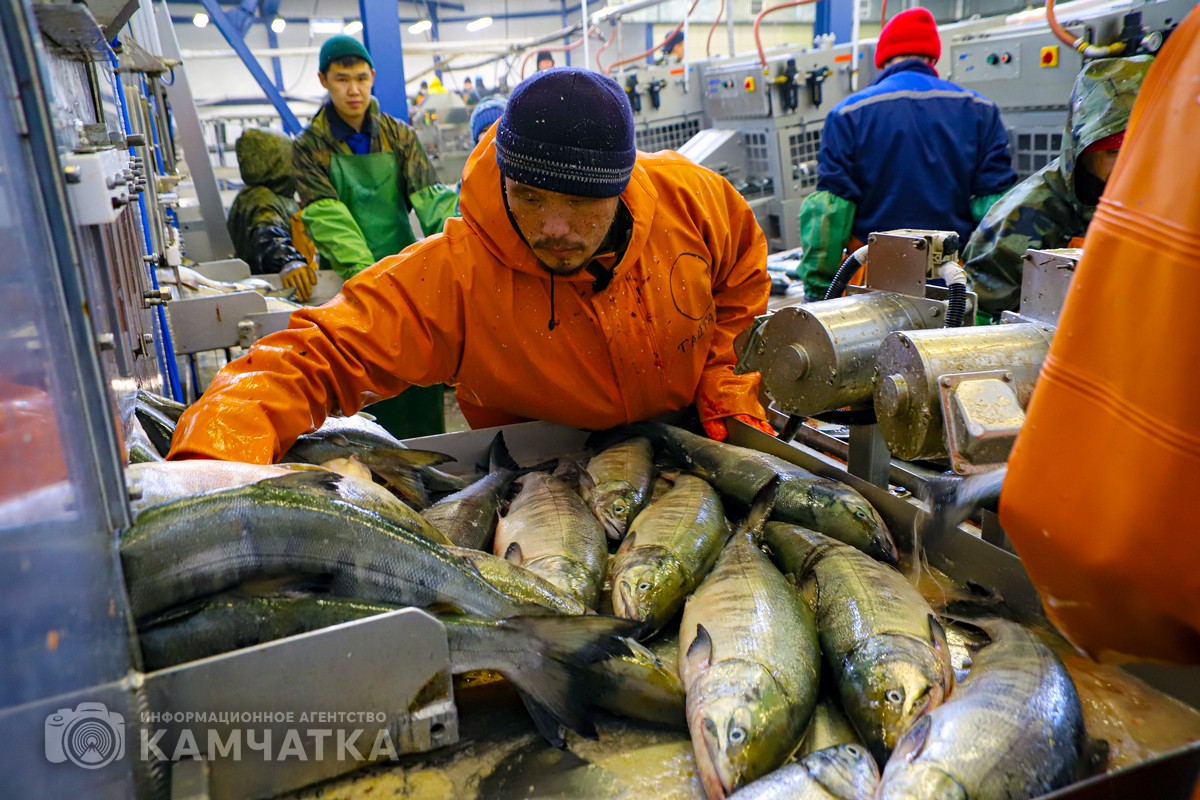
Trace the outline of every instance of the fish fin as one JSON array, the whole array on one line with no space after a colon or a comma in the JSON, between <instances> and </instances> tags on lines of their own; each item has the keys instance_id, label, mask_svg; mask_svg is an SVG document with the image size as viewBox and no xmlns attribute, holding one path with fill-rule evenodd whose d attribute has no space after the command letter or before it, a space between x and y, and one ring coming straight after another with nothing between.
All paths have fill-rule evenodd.
<instances>
[{"instance_id":1,"label":"fish fin","mask_svg":"<svg viewBox=\"0 0 1200 800\"><path fill-rule=\"evenodd\" d=\"M1078 779L1082 779L1105 771L1108 762L1110 751L1110 745L1107 740L1090 737L1085 734L1081 749L1081 755L1078 765Z\"/></svg>"},{"instance_id":2,"label":"fish fin","mask_svg":"<svg viewBox=\"0 0 1200 800\"><path fill-rule=\"evenodd\" d=\"M754 499L746 519L739 530L749 535L754 544L760 544L763 534L765 525L774 507L780 485L780 476L775 475L759 490Z\"/></svg>"},{"instance_id":3,"label":"fish fin","mask_svg":"<svg viewBox=\"0 0 1200 800\"><path fill-rule=\"evenodd\" d=\"M575 468L578 472L578 480L582 495L585 491L588 495L595 491L597 485L594 479L587 470L584 464L576 462Z\"/></svg>"},{"instance_id":4,"label":"fish fin","mask_svg":"<svg viewBox=\"0 0 1200 800\"><path fill-rule=\"evenodd\" d=\"M712 639L702 624L697 624L696 635L686 651L686 657L689 663L699 672L704 672L710 667L712 655Z\"/></svg>"},{"instance_id":5,"label":"fish fin","mask_svg":"<svg viewBox=\"0 0 1200 800\"><path fill-rule=\"evenodd\" d=\"M321 469L323 470L299 470L275 477L267 478L257 482L260 485L283 491L316 491L336 493L338 485L343 476L338 473Z\"/></svg>"},{"instance_id":6,"label":"fish fin","mask_svg":"<svg viewBox=\"0 0 1200 800\"><path fill-rule=\"evenodd\" d=\"M552 713L523 691L518 690L518 694L538 731L551 746L563 751L568 750L565 737L566 727L558 722Z\"/></svg>"},{"instance_id":7,"label":"fish fin","mask_svg":"<svg viewBox=\"0 0 1200 800\"><path fill-rule=\"evenodd\" d=\"M512 457L508 449L504 438L503 431L496 434L489 447L486 468L480 465L480 471L489 472L495 472L501 470L517 471L521 468Z\"/></svg>"},{"instance_id":8,"label":"fish fin","mask_svg":"<svg viewBox=\"0 0 1200 800\"><path fill-rule=\"evenodd\" d=\"M421 457L414 463L406 459L406 454L427 452L395 448L378 448L372 451L360 453L360 461L399 495L401 499L417 510L422 510L431 504L425 480L420 471ZM446 456L443 460L431 463L442 463L450 458ZM442 454L432 454L440 457Z\"/></svg>"},{"instance_id":9,"label":"fish fin","mask_svg":"<svg viewBox=\"0 0 1200 800\"><path fill-rule=\"evenodd\" d=\"M521 547L519 543L514 541L506 549L503 558L511 563L519 566L523 564L523 555Z\"/></svg>"},{"instance_id":10,"label":"fish fin","mask_svg":"<svg viewBox=\"0 0 1200 800\"><path fill-rule=\"evenodd\" d=\"M945 693L948 697L954 685L954 672L946 632L936 615L931 613L928 617L932 644L939 657L943 670L943 684Z\"/></svg>"},{"instance_id":11,"label":"fish fin","mask_svg":"<svg viewBox=\"0 0 1200 800\"><path fill-rule=\"evenodd\" d=\"M501 665L499 671L515 685L540 732L556 747L564 747L560 726L564 726L588 738L596 738L596 731L589 714L593 687L586 666L615 655L626 656L631 654L626 638L636 632L638 625L633 621L613 617L597 616L529 616L511 617L502 621L499 626L509 635L523 639L522 654L537 656L531 662L524 657L519 661L523 666Z\"/></svg>"}]
</instances>

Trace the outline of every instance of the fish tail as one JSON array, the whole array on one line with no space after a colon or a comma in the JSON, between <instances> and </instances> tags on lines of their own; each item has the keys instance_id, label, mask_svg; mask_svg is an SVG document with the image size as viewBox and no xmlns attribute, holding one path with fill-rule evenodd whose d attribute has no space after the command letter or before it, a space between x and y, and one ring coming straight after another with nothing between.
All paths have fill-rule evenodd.
<instances>
[{"instance_id":1,"label":"fish tail","mask_svg":"<svg viewBox=\"0 0 1200 800\"><path fill-rule=\"evenodd\" d=\"M551 744L564 749L563 726L589 738L597 736L589 712L592 687L587 666L615 655L629 655L629 648L623 637L633 636L639 626L635 621L597 615L569 617L549 616L524 616L505 619L499 625L512 635L526 639L525 653L537 653L538 658L521 667L501 671L516 687L539 730Z\"/></svg>"},{"instance_id":2,"label":"fish tail","mask_svg":"<svg viewBox=\"0 0 1200 800\"><path fill-rule=\"evenodd\" d=\"M434 466L453 459L449 456L435 452L396 448L375 448L368 452L359 454L361 461L374 473L380 477L406 501L415 508L422 509L429 506L430 500L425 479L421 473L421 468Z\"/></svg>"}]
</instances>

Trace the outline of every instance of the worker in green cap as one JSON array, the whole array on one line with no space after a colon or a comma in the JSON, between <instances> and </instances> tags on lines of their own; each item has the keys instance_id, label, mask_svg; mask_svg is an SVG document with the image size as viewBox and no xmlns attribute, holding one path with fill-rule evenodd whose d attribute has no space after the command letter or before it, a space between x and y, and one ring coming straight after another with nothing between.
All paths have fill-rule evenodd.
<instances>
[{"instance_id":1,"label":"worker in green cap","mask_svg":"<svg viewBox=\"0 0 1200 800\"><path fill-rule=\"evenodd\" d=\"M319 55L319 80L330 96L295 143L294 165L302 208L301 218L320 255L321 264L347 279L387 256L394 255L417 240L408 219L413 210L426 236L440 231L446 218L456 214L457 196L452 188L441 184L413 128L381 110L371 94L375 76L372 58L364 46L351 36L337 35L324 42ZM443 388L439 386L411 388L395 400L372 408L381 423L401 439L443 432Z\"/></svg>"}]
</instances>

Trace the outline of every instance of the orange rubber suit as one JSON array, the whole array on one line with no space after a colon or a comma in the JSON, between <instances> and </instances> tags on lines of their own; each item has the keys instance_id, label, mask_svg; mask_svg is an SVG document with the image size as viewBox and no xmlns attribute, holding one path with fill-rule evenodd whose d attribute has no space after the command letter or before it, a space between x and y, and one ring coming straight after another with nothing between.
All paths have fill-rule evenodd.
<instances>
[{"instance_id":1,"label":"orange rubber suit","mask_svg":"<svg viewBox=\"0 0 1200 800\"><path fill-rule=\"evenodd\" d=\"M1193 504L1200 486L1200 408L1196 368L1200 342L1194 309L1200 275L1200 155L1195 147L1200 115L1200 14L1193 9L1151 67L1133 110L1125 144L1097 211L1025 423L1012 454L1000 504L1001 521L1044 600L1049 616L1071 641L1093 657L1110 660L1138 658L1200 664L1200 519Z\"/></svg>"},{"instance_id":2,"label":"orange rubber suit","mask_svg":"<svg viewBox=\"0 0 1200 800\"><path fill-rule=\"evenodd\" d=\"M263 338L243 357L225 367L179 422L169 458L202 457L265 463L280 459L299 435L319 427L329 412L353 413L370 402L398 394L411 385L452 384L472 426L536 419L597 430L697 404L702 422L742 414L763 420L758 374L734 375L733 338L766 308L770 282L765 268L766 242L750 208L726 180L673 153L638 154L631 181L621 197L633 220L631 239L609 286L596 292L589 271L552 281L507 217L491 132L484 136L464 170L460 218L447 221L444 231L378 263L346 283L341 293L322 307L295 311L287 330Z\"/></svg>"}]
</instances>

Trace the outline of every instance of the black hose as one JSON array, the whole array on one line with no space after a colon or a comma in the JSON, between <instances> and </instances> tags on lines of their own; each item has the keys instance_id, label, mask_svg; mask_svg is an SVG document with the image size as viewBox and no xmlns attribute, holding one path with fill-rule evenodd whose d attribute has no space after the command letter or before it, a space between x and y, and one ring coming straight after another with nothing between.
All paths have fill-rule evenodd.
<instances>
[{"instance_id":1,"label":"black hose","mask_svg":"<svg viewBox=\"0 0 1200 800\"><path fill-rule=\"evenodd\" d=\"M866 247L862 247L850 254L838 269L823 299L828 300L842 296L851 278L863 264L859 259L860 253L866 256Z\"/></svg>"},{"instance_id":2,"label":"black hose","mask_svg":"<svg viewBox=\"0 0 1200 800\"><path fill-rule=\"evenodd\" d=\"M966 310L966 285L962 283L954 283L949 286L948 306L944 324L944 328L956 328L962 326Z\"/></svg>"}]
</instances>

